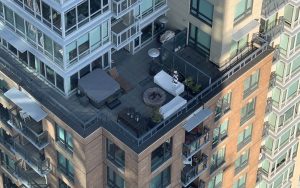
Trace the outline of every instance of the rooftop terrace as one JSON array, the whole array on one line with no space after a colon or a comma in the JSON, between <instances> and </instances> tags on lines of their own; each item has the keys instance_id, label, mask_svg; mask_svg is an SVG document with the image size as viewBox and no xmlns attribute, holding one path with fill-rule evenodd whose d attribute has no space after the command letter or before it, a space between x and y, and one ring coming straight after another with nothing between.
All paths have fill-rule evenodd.
<instances>
[{"instance_id":1,"label":"rooftop terrace","mask_svg":"<svg viewBox=\"0 0 300 188\"><path fill-rule=\"evenodd\" d=\"M130 55L126 50L121 50L112 55L114 62L113 66L118 70L119 74L133 87L119 97L121 104L112 110L104 105L99 110L90 104L85 105L81 105L78 97L74 95L67 99L63 97L54 89L49 85L39 79L27 69L10 56L4 55L7 53L2 49L0 49L0 70L11 78L22 87L44 106L61 119L84 138L101 126L105 128L135 151L139 153L173 127L184 119L203 104L203 99L209 95L213 94L224 82L232 78L233 74L237 75L243 67L249 64L254 64L259 61L251 61L258 56L263 57L271 52L266 43L258 48L253 48L251 55L241 59L235 66L228 70L221 72L210 62L192 48L182 45L178 52L174 52L172 46L176 47L169 42L165 47L153 42L134 55ZM192 77L195 82L202 86L201 92L196 95L191 95L186 91L180 95L188 101L182 108L158 124L149 123L153 112L152 108L144 104L142 95L145 90L151 87L157 86L153 81L153 77L150 73L150 67L153 63L170 74L174 70L179 70L180 77L187 78ZM147 127L140 134L136 134L134 127L118 122L118 116L121 111L130 107L140 113ZM147 53L150 48L160 48L161 53L160 57L155 60L158 63L154 63ZM168 94L164 104L170 101L174 97Z\"/></svg>"}]
</instances>

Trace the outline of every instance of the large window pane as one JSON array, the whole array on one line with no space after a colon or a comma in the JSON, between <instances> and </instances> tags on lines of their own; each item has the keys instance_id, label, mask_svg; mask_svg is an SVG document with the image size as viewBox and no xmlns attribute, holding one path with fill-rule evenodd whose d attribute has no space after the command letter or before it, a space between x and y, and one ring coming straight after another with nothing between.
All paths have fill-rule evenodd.
<instances>
[{"instance_id":1,"label":"large window pane","mask_svg":"<svg viewBox=\"0 0 300 188\"><path fill-rule=\"evenodd\" d=\"M167 160L171 157L172 153L172 138L171 138L167 140L161 145L151 153L151 171L154 171L156 169Z\"/></svg>"}]
</instances>

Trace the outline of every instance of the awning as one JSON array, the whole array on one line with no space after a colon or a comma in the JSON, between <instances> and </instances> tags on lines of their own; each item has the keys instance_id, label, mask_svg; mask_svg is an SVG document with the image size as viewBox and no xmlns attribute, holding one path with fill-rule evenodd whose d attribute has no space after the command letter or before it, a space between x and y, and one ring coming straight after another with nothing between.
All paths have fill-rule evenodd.
<instances>
[{"instance_id":1,"label":"awning","mask_svg":"<svg viewBox=\"0 0 300 188\"><path fill-rule=\"evenodd\" d=\"M24 93L20 91L15 88L13 88L4 93L4 95L20 108L25 112L32 118L37 122L41 121L43 119L47 116L47 113L42 110L39 104L29 97Z\"/></svg>"},{"instance_id":2,"label":"awning","mask_svg":"<svg viewBox=\"0 0 300 188\"><path fill-rule=\"evenodd\" d=\"M23 53L24 52L27 50L28 44L19 36L18 36L8 29L5 25L1 24L0 25L0 36L12 45L19 51Z\"/></svg>"},{"instance_id":3,"label":"awning","mask_svg":"<svg viewBox=\"0 0 300 188\"><path fill-rule=\"evenodd\" d=\"M252 21L240 29L236 31L233 31L232 39L237 42L239 41L250 32L254 29L258 27L260 25L258 21L256 20L252 20Z\"/></svg>"},{"instance_id":4,"label":"awning","mask_svg":"<svg viewBox=\"0 0 300 188\"><path fill-rule=\"evenodd\" d=\"M190 132L192 130L201 123L209 117L212 113L213 112L209 109L204 109L194 114L191 118L187 120L187 123L183 126L186 131Z\"/></svg>"}]
</instances>

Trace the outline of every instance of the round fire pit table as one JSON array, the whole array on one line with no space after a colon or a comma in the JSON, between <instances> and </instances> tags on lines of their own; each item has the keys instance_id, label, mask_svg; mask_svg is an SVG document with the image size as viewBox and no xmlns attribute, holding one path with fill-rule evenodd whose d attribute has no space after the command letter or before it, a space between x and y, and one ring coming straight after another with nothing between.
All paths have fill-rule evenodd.
<instances>
[{"instance_id":1,"label":"round fire pit table","mask_svg":"<svg viewBox=\"0 0 300 188\"><path fill-rule=\"evenodd\" d=\"M153 107L157 107L161 106L164 103L166 99L166 95L165 91L164 91L158 87L154 87L152 88L148 88L143 94L143 100L146 105Z\"/></svg>"}]
</instances>

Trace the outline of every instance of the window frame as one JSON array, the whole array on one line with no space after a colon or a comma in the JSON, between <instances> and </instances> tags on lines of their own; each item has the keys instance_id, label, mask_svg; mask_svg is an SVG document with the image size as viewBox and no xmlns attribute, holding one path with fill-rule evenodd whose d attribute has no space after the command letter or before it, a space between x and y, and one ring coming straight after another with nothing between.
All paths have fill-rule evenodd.
<instances>
[{"instance_id":1,"label":"window frame","mask_svg":"<svg viewBox=\"0 0 300 188\"><path fill-rule=\"evenodd\" d=\"M209 2L206 0L190 0L190 14L202 21L204 23L210 26L211 28L213 21L214 9L214 5ZM206 15L202 13L200 8L198 7L201 7L201 2L204 2L202 1L206 1L206 3L210 4L212 7L212 13L211 18L207 17ZM194 5L193 1L196 1L196 8L192 6Z\"/></svg>"},{"instance_id":2,"label":"window frame","mask_svg":"<svg viewBox=\"0 0 300 188\"><path fill-rule=\"evenodd\" d=\"M74 149L73 142L73 136L63 128L56 123L55 124L55 130L56 142L60 144L58 145L64 146L62 147L68 151L68 152L72 154ZM63 138L64 136L63 140L59 135L59 130L63 131ZM71 137L71 146L68 138L68 135L70 139Z\"/></svg>"}]
</instances>

